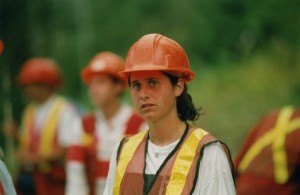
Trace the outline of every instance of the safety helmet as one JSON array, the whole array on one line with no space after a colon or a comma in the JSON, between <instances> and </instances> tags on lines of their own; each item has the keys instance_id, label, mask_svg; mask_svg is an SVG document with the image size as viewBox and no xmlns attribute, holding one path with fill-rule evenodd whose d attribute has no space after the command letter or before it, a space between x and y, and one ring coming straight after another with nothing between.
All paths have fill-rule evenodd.
<instances>
[{"instance_id":1,"label":"safety helmet","mask_svg":"<svg viewBox=\"0 0 300 195\"><path fill-rule=\"evenodd\" d=\"M162 35L158 34L147 34L142 37L135 43L131 47L127 55L125 66L125 70L119 73L124 79L128 79L129 73L137 71L146 71L157 70L167 72L173 74L178 77L182 77L185 78L185 81L191 81L194 77L194 72L190 68L188 58L184 50L177 42Z\"/></svg>"},{"instance_id":2,"label":"safety helmet","mask_svg":"<svg viewBox=\"0 0 300 195\"><path fill-rule=\"evenodd\" d=\"M21 85L25 85L32 84L36 83L43 84L53 87L58 87L61 85L62 81L62 77L59 69L58 66L55 61L49 58L31 58L24 63L21 69L20 73L18 77L18 83Z\"/></svg>"},{"instance_id":3,"label":"safety helmet","mask_svg":"<svg viewBox=\"0 0 300 195\"><path fill-rule=\"evenodd\" d=\"M2 40L0 38L0 56L2 53L4 48L4 44Z\"/></svg>"},{"instance_id":4,"label":"safety helmet","mask_svg":"<svg viewBox=\"0 0 300 195\"><path fill-rule=\"evenodd\" d=\"M85 84L89 84L90 83L93 76L101 74L108 74L113 76L122 81L124 81L123 80L118 73L119 72L123 70L124 70L124 60L119 56L113 53L108 51L104 51L99 53L95 55L89 63L87 67L84 68L81 72L81 77Z\"/></svg>"}]
</instances>

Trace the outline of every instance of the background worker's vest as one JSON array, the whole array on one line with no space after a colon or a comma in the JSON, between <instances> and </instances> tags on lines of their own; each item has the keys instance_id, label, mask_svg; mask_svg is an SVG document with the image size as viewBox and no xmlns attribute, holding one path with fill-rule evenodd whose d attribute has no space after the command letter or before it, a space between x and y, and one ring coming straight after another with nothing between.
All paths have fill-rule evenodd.
<instances>
[{"instance_id":1,"label":"background worker's vest","mask_svg":"<svg viewBox=\"0 0 300 195\"><path fill-rule=\"evenodd\" d=\"M22 124L23 131L21 137L21 146L22 150L26 150L32 153L40 154L44 156L50 156L60 147L58 143L57 136L57 130L60 116L62 109L66 102L66 99L58 96L53 101L52 106L47 114L48 114L47 118L41 130L35 130L34 123L36 119L36 108L35 104L31 103L26 109L24 113ZM56 163L50 163L44 162L46 163L41 163L37 165L37 170L41 172L46 174L50 173L53 169ZM57 173L63 177L64 173Z\"/></svg>"},{"instance_id":2,"label":"background worker's vest","mask_svg":"<svg viewBox=\"0 0 300 195\"><path fill-rule=\"evenodd\" d=\"M163 168L159 170L153 183L148 189L144 189L144 180L143 173L145 169L145 148L147 144L148 136L146 132L142 132L128 139L125 139L120 146L119 150L118 163L116 173L114 190L114 194L151 194L155 195L168 194L190 194L193 192L198 175L198 171L204 148L211 143L219 142L213 136L201 129L187 130L185 138L181 139L172 154L168 161L163 164ZM233 166L228 148L225 144L222 144L230 162L231 168L233 172Z\"/></svg>"},{"instance_id":3,"label":"background worker's vest","mask_svg":"<svg viewBox=\"0 0 300 195\"><path fill-rule=\"evenodd\" d=\"M100 177L105 178L107 177L109 168L109 161L103 160L97 158L97 147L99 140L96 134L96 116L92 113L87 115L82 118L82 122L84 131L84 134L82 138L82 146L72 146L69 150L68 155L68 159L78 161L84 163L88 179L89 186L91 195L95 194L96 179ZM138 114L132 113L127 123L125 131L123 136L128 136L133 135L139 132L140 128L144 121Z\"/></svg>"},{"instance_id":4,"label":"background worker's vest","mask_svg":"<svg viewBox=\"0 0 300 195\"><path fill-rule=\"evenodd\" d=\"M26 150L31 153L38 154L45 156L52 156L56 151L62 149L58 142L58 126L61 113L63 108L67 101L66 99L60 96L56 96L51 103L51 107L47 113L47 117L43 126L39 130L34 126L36 118L37 106L33 103L29 104L26 109L24 113L22 124L23 131L21 137L21 141L20 146L22 150ZM17 185L20 191L25 191L29 190L30 192L36 190L37 194L43 195L44 194L63 194L66 178L65 173L64 162L62 158L60 160L48 162L45 161L38 164L34 164L29 170L27 166L21 167L21 173L20 173Z\"/></svg>"},{"instance_id":5,"label":"background worker's vest","mask_svg":"<svg viewBox=\"0 0 300 195\"><path fill-rule=\"evenodd\" d=\"M273 112L266 116L250 133L240 153L236 159L237 177L237 193L242 195L247 194L265 194L280 194L284 195L289 194L300 194L300 123L300 110L295 110L291 107L285 107L279 111Z\"/></svg>"},{"instance_id":6,"label":"background worker's vest","mask_svg":"<svg viewBox=\"0 0 300 195\"><path fill-rule=\"evenodd\" d=\"M5 195L5 193L3 185L1 179L0 182L0 193L1 195Z\"/></svg>"}]
</instances>

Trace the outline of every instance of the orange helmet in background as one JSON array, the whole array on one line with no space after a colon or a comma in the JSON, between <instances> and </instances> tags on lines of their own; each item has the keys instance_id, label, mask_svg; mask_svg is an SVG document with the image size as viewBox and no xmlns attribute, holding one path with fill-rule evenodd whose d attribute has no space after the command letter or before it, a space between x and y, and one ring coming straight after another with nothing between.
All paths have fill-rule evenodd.
<instances>
[{"instance_id":1,"label":"orange helmet in background","mask_svg":"<svg viewBox=\"0 0 300 195\"><path fill-rule=\"evenodd\" d=\"M137 71L148 71L157 70L170 73L176 76L185 78L185 81L191 81L194 77L194 72L190 68L188 58L184 50L177 42L162 35L158 34L147 34L142 37L135 43L131 47L127 55L125 66L125 70L119 73L123 78L127 80L130 73Z\"/></svg>"},{"instance_id":2,"label":"orange helmet in background","mask_svg":"<svg viewBox=\"0 0 300 195\"><path fill-rule=\"evenodd\" d=\"M4 44L2 40L0 38L0 56L2 53L4 48Z\"/></svg>"},{"instance_id":3,"label":"orange helmet in background","mask_svg":"<svg viewBox=\"0 0 300 195\"><path fill-rule=\"evenodd\" d=\"M36 84L34 83L44 84L53 87L59 87L62 83L62 77L58 66L55 61L49 58L31 58L23 64L20 73L18 77L18 83L21 85Z\"/></svg>"},{"instance_id":4,"label":"orange helmet in background","mask_svg":"<svg viewBox=\"0 0 300 195\"><path fill-rule=\"evenodd\" d=\"M81 77L85 84L89 84L93 76L103 74L108 74L113 76L122 81L124 81L123 80L118 73L119 72L123 70L124 70L124 60L119 56L111 52L105 51L106 52L101 52L95 55L89 63L88 66L81 70Z\"/></svg>"}]
</instances>

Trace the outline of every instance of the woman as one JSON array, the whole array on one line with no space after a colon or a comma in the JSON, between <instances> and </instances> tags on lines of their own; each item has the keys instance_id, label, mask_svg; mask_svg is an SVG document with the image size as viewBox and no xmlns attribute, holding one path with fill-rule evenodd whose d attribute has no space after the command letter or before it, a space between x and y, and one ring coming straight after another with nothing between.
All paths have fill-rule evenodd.
<instances>
[{"instance_id":1,"label":"woman","mask_svg":"<svg viewBox=\"0 0 300 195\"><path fill-rule=\"evenodd\" d=\"M194 74L190 69L187 57L182 47L174 41L164 36L157 34L149 34L144 36L135 43L128 52L125 69L121 74L128 81L131 91L132 100L138 111L148 123L149 130L123 140L117 147L112 156L105 194L223 194L235 194L235 190L232 173L233 167L227 147L207 132L191 125L186 121L194 121L198 119L199 113L192 102L192 98L187 92L186 82L193 80Z\"/></svg>"},{"instance_id":2,"label":"woman","mask_svg":"<svg viewBox=\"0 0 300 195\"><path fill-rule=\"evenodd\" d=\"M74 123L74 132L73 142L68 151L67 164L67 177L66 194L69 195L103 194L109 167L109 161L113 150L113 146L121 140L126 135L132 135L148 128L143 118L139 115L128 105L121 103L121 96L126 89L126 82L117 73L124 69L124 60L116 54L108 51L104 51L99 53L93 57L88 66L82 69L81 76L82 80L88 87L89 95L96 110L84 116L79 120Z\"/></svg>"}]
</instances>

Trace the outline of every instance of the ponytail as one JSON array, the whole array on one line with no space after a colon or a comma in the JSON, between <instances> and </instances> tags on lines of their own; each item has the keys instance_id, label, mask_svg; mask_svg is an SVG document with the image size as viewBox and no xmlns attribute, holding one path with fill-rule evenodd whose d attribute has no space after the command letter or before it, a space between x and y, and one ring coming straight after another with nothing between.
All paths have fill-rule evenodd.
<instances>
[{"instance_id":1,"label":"ponytail","mask_svg":"<svg viewBox=\"0 0 300 195\"><path fill-rule=\"evenodd\" d=\"M177 97L176 105L177 107L177 111L179 118L183 121L193 121L193 122L199 119L199 116L203 114L202 111L201 113L202 108L196 108L192 100L192 98L190 94L188 92L188 87L185 83L184 86L184 88L182 93L181 95ZM173 86L174 86L177 84L179 77L177 77L169 73L163 72L170 80Z\"/></svg>"}]
</instances>

